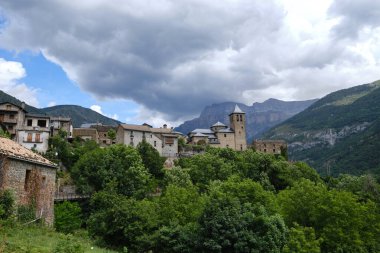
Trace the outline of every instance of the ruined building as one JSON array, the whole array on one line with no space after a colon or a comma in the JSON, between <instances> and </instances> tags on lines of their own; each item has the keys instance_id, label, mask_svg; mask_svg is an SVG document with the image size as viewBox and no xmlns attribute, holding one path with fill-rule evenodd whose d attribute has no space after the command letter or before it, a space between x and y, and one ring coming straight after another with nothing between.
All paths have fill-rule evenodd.
<instances>
[{"instance_id":1,"label":"ruined building","mask_svg":"<svg viewBox=\"0 0 380 253\"><path fill-rule=\"evenodd\" d=\"M9 189L13 192L17 206L24 205L34 205L36 212L36 217L41 219L47 224L52 225L54 220L54 198L56 171L56 165L39 155L11 140L6 138L0 137L0 190L5 190Z\"/></svg>"}]
</instances>

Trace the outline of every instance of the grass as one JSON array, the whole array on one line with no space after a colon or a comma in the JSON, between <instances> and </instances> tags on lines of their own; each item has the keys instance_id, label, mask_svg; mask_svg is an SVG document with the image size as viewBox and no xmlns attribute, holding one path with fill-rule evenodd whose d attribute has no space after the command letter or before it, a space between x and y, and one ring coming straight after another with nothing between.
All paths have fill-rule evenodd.
<instances>
[{"instance_id":1,"label":"grass","mask_svg":"<svg viewBox=\"0 0 380 253\"><path fill-rule=\"evenodd\" d=\"M17 225L11 225L13 226L6 225L4 226L0 224L0 253L52 253L54 249L58 244L60 242L68 240L68 236L54 231L53 229L36 225L27 226ZM70 237L82 246L82 247L86 253L105 253L103 252L115 253L115 251L100 248L94 245L94 242L89 239L85 231L79 231Z\"/></svg>"}]
</instances>

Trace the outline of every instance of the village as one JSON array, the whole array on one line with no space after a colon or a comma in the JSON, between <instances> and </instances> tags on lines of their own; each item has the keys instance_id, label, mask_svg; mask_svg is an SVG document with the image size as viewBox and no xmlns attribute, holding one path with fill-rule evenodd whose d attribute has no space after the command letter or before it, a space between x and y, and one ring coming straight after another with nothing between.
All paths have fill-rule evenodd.
<instances>
[{"instance_id":1,"label":"village","mask_svg":"<svg viewBox=\"0 0 380 253\"><path fill-rule=\"evenodd\" d=\"M55 198L65 198L62 192L77 196L74 188L61 189L56 179L56 170L60 169L58 165L41 156L49 149L49 138L62 132L66 133L67 141L71 141L75 138L80 138L85 141L90 140L94 141L101 147L106 147L115 144L122 144L134 147L144 141L148 143L157 150L159 154L167 159L165 164L171 167L174 159L182 155L192 155L199 152L188 152L179 150L179 139L183 139L190 145L199 145L232 149L238 151L245 151L248 147L246 135L246 122L245 113L236 105L233 111L229 114L230 127L218 121L208 129L195 129L186 136L172 128L168 128L166 124L159 128L155 128L146 123L142 125L122 124L116 127L103 125L99 123L90 123L84 124L79 128L73 128L70 118L65 116L57 117L51 117L47 115L28 113L25 109L25 104L17 105L10 103L1 103L0 108L0 126L10 135L10 139L1 138L0 147L1 160L0 181L0 190L12 189L17 197L15 201L19 204L28 204L33 198L36 202L36 216L42 219L48 224L52 224L54 219L53 207ZM265 140L258 140L253 143L253 147L260 152L275 154L279 154L286 145L283 141ZM110 131L115 133L110 135Z\"/></svg>"}]
</instances>

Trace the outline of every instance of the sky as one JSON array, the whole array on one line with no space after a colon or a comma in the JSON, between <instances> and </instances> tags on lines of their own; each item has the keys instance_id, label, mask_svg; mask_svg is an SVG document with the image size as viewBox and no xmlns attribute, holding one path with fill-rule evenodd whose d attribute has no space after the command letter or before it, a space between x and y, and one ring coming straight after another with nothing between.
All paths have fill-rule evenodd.
<instances>
[{"instance_id":1,"label":"sky","mask_svg":"<svg viewBox=\"0 0 380 253\"><path fill-rule=\"evenodd\" d=\"M0 89L36 107L44 107L62 104L75 104L90 108L109 117L128 123L148 123L159 126L167 122L170 127L197 116L205 106L226 101L242 102L248 105L271 98L286 100L302 100L320 98L331 92L380 79L380 0L222 0L218 1L204 0L85 0L77 1L55 0L0 0Z\"/></svg>"}]
</instances>

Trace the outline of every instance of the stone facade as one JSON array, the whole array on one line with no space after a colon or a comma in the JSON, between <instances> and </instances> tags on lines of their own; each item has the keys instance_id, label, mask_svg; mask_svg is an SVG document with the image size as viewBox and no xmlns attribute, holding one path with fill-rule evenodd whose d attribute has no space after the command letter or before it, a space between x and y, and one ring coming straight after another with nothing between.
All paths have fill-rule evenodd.
<instances>
[{"instance_id":1,"label":"stone facade","mask_svg":"<svg viewBox=\"0 0 380 253\"><path fill-rule=\"evenodd\" d=\"M150 144L158 151L161 156L168 157L174 157L178 156L178 139L179 135L171 129L166 127L165 125L161 128L154 128L146 124L142 125L122 124L118 126L116 142L119 143L132 146L136 146L144 140Z\"/></svg>"},{"instance_id":2,"label":"stone facade","mask_svg":"<svg viewBox=\"0 0 380 253\"><path fill-rule=\"evenodd\" d=\"M255 140L253 143L255 150L260 152L272 154L281 154L281 150L287 148L287 145L285 141L281 140Z\"/></svg>"},{"instance_id":3,"label":"stone facade","mask_svg":"<svg viewBox=\"0 0 380 253\"><path fill-rule=\"evenodd\" d=\"M99 139L97 130L93 128L74 128L73 131L73 136L74 138L79 137L83 139L84 140L93 140L97 142L98 140Z\"/></svg>"},{"instance_id":4,"label":"stone facade","mask_svg":"<svg viewBox=\"0 0 380 253\"><path fill-rule=\"evenodd\" d=\"M34 205L36 210L36 217L42 219L47 225L52 225L54 221L54 200L56 169L56 165L35 153L10 140L6 139L0 137L0 189L3 190L9 189L14 193L16 205Z\"/></svg>"},{"instance_id":5,"label":"stone facade","mask_svg":"<svg viewBox=\"0 0 380 253\"><path fill-rule=\"evenodd\" d=\"M60 130L61 131L65 131L67 133L67 137L72 137L73 133L73 128L71 120L71 118L65 117L51 117L50 120L50 128L51 136L54 136L58 134Z\"/></svg>"},{"instance_id":6,"label":"stone facade","mask_svg":"<svg viewBox=\"0 0 380 253\"><path fill-rule=\"evenodd\" d=\"M208 129L196 129L192 131L188 134L188 142L192 144L199 144L200 141L213 147L230 148L235 150L242 151L247 149L246 132L246 117L244 112L236 105L234 111L230 115L230 127L227 126L220 122L216 123Z\"/></svg>"},{"instance_id":7,"label":"stone facade","mask_svg":"<svg viewBox=\"0 0 380 253\"><path fill-rule=\"evenodd\" d=\"M15 138L16 134L16 129L19 129L23 124L25 116L26 111L24 110L22 106L21 107L11 103L3 103L1 104L0 105L0 122L7 130L10 134L12 138Z\"/></svg>"}]
</instances>

